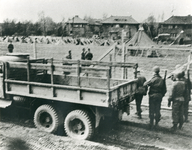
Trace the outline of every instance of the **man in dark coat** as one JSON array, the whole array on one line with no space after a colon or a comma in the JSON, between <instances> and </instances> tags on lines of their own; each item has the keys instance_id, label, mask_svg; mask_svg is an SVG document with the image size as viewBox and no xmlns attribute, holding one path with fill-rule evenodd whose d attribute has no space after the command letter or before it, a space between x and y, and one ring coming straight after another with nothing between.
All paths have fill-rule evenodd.
<instances>
[{"instance_id":1,"label":"man in dark coat","mask_svg":"<svg viewBox=\"0 0 192 150\"><path fill-rule=\"evenodd\" d=\"M14 47L12 43L12 41L10 41L10 44L8 46L8 52L11 53L13 52Z\"/></svg>"},{"instance_id":2,"label":"man in dark coat","mask_svg":"<svg viewBox=\"0 0 192 150\"><path fill-rule=\"evenodd\" d=\"M137 79L137 91L135 95L136 107L137 112L136 113L138 116L140 120L142 118L141 113L142 112L141 105L143 97L143 95L146 95L147 91L147 86L144 87L143 85L145 81L146 83L146 79L143 75L142 77L139 70L138 72L137 75L138 76Z\"/></svg>"},{"instance_id":3,"label":"man in dark coat","mask_svg":"<svg viewBox=\"0 0 192 150\"><path fill-rule=\"evenodd\" d=\"M150 87L149 92L149 111L150 125L150 129L153 129L154 125L154 118L155 120L155 126L157 126L161 116L160 112L162 99L165 94L166 90L166 84L165 86L164 81L160 75L159 76L160 68L158 66L154 66L153 69L154 74L151 80L145 82L144 85L144 86L148 86Z\"/></svg>"},{"instance_id":4,"label":"man in dark coat","mask_svg":"<svg viewBox=\"0 0 192 150\"><path fill-rule=\"evenodd\" d=\"M81 60L85 60L86 56L87 51L86 53L85 51L85 47L84 49L83 47L81 55Z\"/></svg>"},{"instance_id":5,"label":"man in dark coat","mask_svg":"<svg viewBox=\"0 0 192 150\"><path fill-rule=\"evenodd\" d=\"M70 51L69 49L68 54L66 57L66 59L72 59L71 49Z\"/></svg>"},{"instance_id":6,"label":"man in dark coat","mask_svg":"<svg viewBox=\"0 0 192 150\"><path fill-rule=\"evenodd\" d=\"M92 60L93 56L94 55L90 52L90 48L89 47L88 52L85 57L86 60Z\"/></svg>"}]
</instances>

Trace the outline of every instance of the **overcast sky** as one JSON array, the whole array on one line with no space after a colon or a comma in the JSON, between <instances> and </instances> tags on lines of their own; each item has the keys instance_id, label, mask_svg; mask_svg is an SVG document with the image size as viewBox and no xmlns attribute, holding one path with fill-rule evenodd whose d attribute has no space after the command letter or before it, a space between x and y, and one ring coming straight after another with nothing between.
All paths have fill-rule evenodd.
<instances>
[{"instance_id":1,"label":"overcast sky","mask_svg":"<svg viewBox=\"0 0 192 150\"><path fill-rule=\"evenodd\" d=\"M136 21L141 22L145 19L151 14L154 15L157 21L162 21L162 14L164 14L164 21L173 15L178 16L183 16L192 15L192 0L0 0L0 24L6 19L14 19L17 21L22 21L29 20L35 23L38 19L38 13L43 11L45 15L50 17L56 22L60 22L64 17L66 21L76 15L83 19L85 15L90 16L94 18L102 19L104 13L108 15L108 17L112 15L113 16L132 16Z\"/></svg>"}]
</instances>

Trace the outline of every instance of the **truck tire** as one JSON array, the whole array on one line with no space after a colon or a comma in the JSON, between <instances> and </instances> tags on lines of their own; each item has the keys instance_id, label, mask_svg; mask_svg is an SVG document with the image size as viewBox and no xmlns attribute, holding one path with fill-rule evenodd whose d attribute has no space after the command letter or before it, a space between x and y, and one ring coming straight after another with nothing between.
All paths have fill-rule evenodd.
<instances>
[{"instance_id":1,"label":"truck tire","mask_svg":"<svg viewBox=\"0 0 192 150\"><path fill-rule=\"evenodd\" d=\"M92 136L94 132L94 129L91 117L90 116L87 111L81 110L73 110L75 111L71 111L66 117L64 122L64 126L66 134L72 138L80 140L87 140L91 139Z\"/></svg>"},{"instance_id":2,"label":"truck tire","mask_svg":"<svg viewBox=\"0 0 192 150\"><path fill-rule=\"evenodd\" d=\"M56 133L57 129L58 131L59 125L59 117L57 112L54 108L53 106L49 105L41 105L40 108L39 106L35 112L34 117L34 123L37 128L43 131L50 133Z\"/></svg>"}]
</instances>

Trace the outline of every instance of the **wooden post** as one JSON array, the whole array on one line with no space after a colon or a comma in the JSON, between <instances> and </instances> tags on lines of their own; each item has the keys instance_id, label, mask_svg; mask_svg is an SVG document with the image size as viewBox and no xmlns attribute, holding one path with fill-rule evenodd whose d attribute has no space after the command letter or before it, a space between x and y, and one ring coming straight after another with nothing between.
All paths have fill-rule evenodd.
<instances>
[{"instance_id":1,"label":"wooden post","mask_svg":"<svg viewBox=\"0 0 192 150\"><path fill-rule=\"evenodd\" d=\"M125 62L125 57L124 54L125 56L124 49L124 44L125 46L124 39L124 30L122 30L122 37L121 35L122 43L122 62ZM122 71L122 79L124 79L124 75L125 69L123 66Z\"/></svg>"},{"instance_id":2,"label":"wooden post","mask_svg":"<svg viewBox=\"0 0 192 150\"><path fill-rule=\"evenodd\" d=\"M77 85L80 86L80 60L78 60L77 63L77 83L78 81Z\"/></svg>"},{"instance_id":3,"label":"wooden post","mask_svg":"<svg viewBox=\"0 0 192 150\"><path fill-rule=\"evenodd\" d=\"M36 42L36 38L33 45L33 47L34 59L38 58L37 57Z\"/></svg>"},{"instance_id":4,"label":"wooden post","mask_svg":"<svg viewBox=\"0 0 192 150\"><path fill-rule=\"evenodd\" d=\"M116 45L114 45L113 52L113 61L116 62ZM113 75L115 76L116 71L116 67L113 67Z\"/></svg>"},{"instance_id":5,"label":"wooden post","mask_svg":"<svg viewBox=\"0 0 192 150\"><path fill-rule=\"evenodd\" d=\"M29 82L30 82L30 65L29 56L27 59L27 76L28 86L27 84L28 88L28 92L30 95L31 91L31 86Z\"/></svg>"},{"instance_id":6,"label":"wooden post","mask_svg":"<svg viewBox=\"0 0 192 150\"><path fill-rule=\"evenodd\" d=\"M111 72L111 68L109 66L109 69L107 71L107 89L110 90L110 84Z\"/></svg>"},{"instance_id":7,"label":"wooden post","mask_svg":"<svg viewBox=\"0 0 192 150\"><path fill-rule=\"evenodd\" d=\"M112 54L110 54L110 62L112 62ZM112 66L110 66L111 74L111 78L112 76Z\"/></svg>"},{"instance_id":8,"label":"wooden post","mask_svg":"<svg viewBox=\"0 0 192 150\"><path fill-rule=\"evenodd\" d=\"M55 97L55 93L53 85L54 83L54 76L53 78L54 74L53 76L54 71L53 58L51 58L51 82L52 88L51 86L52 92L52 96Z\"/></svg>"}]
</instances>

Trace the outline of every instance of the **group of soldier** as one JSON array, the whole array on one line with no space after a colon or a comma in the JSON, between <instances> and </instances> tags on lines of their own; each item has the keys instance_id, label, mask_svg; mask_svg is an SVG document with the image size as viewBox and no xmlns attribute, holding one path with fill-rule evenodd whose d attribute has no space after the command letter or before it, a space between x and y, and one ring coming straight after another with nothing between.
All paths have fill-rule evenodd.
<instances>
[{"instance_id":1,"label":"group of soldier","mask_svg":"<svg viewBox=\"0 0 192 150\"><path fill-rule=\"evenodd\" d=\"M160 69L158 66L154 66L152 70L153 72L153 76L150 80L146 81L146 78L138 74L137 92L135 96L136 102L136 110L137 110L136 114L137 114L139 118L142 118L141 113L142 112L141 107L141 102L144 94L145 96L148 90L149 99L149 120L150 118L149 128L152 129L156 128L161 118L161 112L160 114L161 104L162 100L165 95L167 91L166 85L165 82L165 78L163 79L160 75ZM192 99L190 98L191 84L189 77L185 79L185 71L183 70L178 70L177 72L171 75L171 78L173 82L173 84L170 91L168 99L168 107L172 106L172 114L173 126L170 130L174 132L178 129L177 128L181 129L183 125L184 122L188 122L188 113L189 101Z\"/></svg>"},{"instance_id":2,"label":"group of soldier","mask_svg":"<svg viewBox=\"0 0 192 150\"><path fill-rule=\"evenodd\" d=\"M87 52L84 47L82 50L81 56L81 60L92 60L93 56L94 55L90 52L90 48L88 48ZM70 49L68 52L68 55L64 58L68 59L72 59L72 53Z\"/></svg>"}]
</instances>

